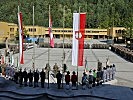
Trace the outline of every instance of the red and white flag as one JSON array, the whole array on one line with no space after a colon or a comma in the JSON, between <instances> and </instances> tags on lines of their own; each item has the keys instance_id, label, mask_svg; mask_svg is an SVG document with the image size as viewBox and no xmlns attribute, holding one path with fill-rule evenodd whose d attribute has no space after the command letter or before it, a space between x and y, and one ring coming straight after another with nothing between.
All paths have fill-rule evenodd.
<instances>
[{"instance_id":1,"label":"red and white flag","mask_svg":"<svg viewBox=\"0 0 133 100\"><path fill-rule=\"evenodd\" d=\"M5 62L5 56L3 54L1 57L1 64L4 64Z\"/></svg>"},{"instance_id":2,"label":"red and white flag","mask_svg":"<svg viewBox=\"0 0 133 100\"><path fill-rule=\"evenodd\" d=\"M52 30L52 24L51 15L49 13L49 31L50 41L50 45L53 49L54 45L54 40Z\"/></svg>"},{"instance_id":3,"label":"red and white flag","mask_svg":"<svg viewBox=\"0 0 133 100\"><path fill-rule=\"evenodd\" d=\"M72 53L72 65L75 66L83 66L83 62L84 48L84 39L85 29L86 17L86 13L74 13L73 16L73 38Z\"/></svg>"},{"instance_id":4,"label":"red and white flag","mask_svg":"<svg viewBox=\"0 0 133 100\"><path fill-rule=\"evenodd\" d=\"M19 59L20 63L20 64L24 64L24 60L23 47L23 32L22 19L22 13L20 13L22 12L18 13L18 17L19 31L19 57L20 61Z\"/></svg>"}]
</instances>

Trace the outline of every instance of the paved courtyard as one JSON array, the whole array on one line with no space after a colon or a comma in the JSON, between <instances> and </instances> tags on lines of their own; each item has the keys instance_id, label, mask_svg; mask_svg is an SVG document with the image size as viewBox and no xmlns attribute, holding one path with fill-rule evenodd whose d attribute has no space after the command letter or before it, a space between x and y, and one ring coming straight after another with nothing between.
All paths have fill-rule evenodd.
<instances>
[{"instance_id":1,"label":"paved courtyard","mask_svg":"<svg viewBox=\"0 0 133 100\"><path fill-rule=\"evenodd\" d=\"M115 64L116 66L117 71L116 74L116 78L118 81L118 85L126 86L131 87L133 87L133 68L133 63L129 62L107 49L85 49L84 52L84 62L86 57L87 57L88 67L90 69L97 69L97 60L101 61L103 66L105 66L106 58L108 58L109 56L110 64ZM46 63L48 63L48 48L37 48L36 46L35 51L35 68L38 68L40 70L46 66ZM56 62L61 69L62 64L63 50L62 48L49 48L49 55L50 53L49 62L52 69L53 67L53 66ZM20 66L23 68L32 69L32 61L33 49L29 49L24 52L24 59L25 64ZM65 58L68 69L70 72L75 71L77 71L77 67L76 66L72 66L71 61L71 49L64 49L66 54L66 56ZM84 41L87 42L91 44L94 43L105 43L103 42L99 42L99 40L88 40ZM83 67L79 67L79 78L80 80L84 69L84 65ZM14 57L15 59L17 58L18 54L15 54ZM71 41L65 40L65 42L69 42ZM59 42L63 42L61 41L57 40ZM84 63L85 65L85 62Z\"/></svg>"},{"instance_id":2,"label":"paved courtyard","mask_svg":"<svg viewBox=\"0 0 133 100\"><path fill-rule=\"evenodd\" d=\"M133 69L133 63L129 62L107 49L85 49L84 52L84 62L86 57L87 58L88 66L89 69L97 69L97 60L101 61L103 66L105 66L106 58L108 58L109 56L110 64L115 64L116 66L117 71L116 74L116 78L118 81L118 85L131 87L133 88ZM46 63L48 63L48 48L39 48L35 47L35 68L38 68L40 70L46 66ZM61 69L62 64L63 50L62 48L49 48L49 55L50 53L49 62L52 69L53 67L53 66L56 62ZM25 68L27 68L27 70L32 69L32 63L33 49L29 49L24 52L24 60L25 64L20 66L24 69ZM71 61L72 60L71 53L72 55L71 49L64 49L64 50L66 54L65 60L69 71L71 72L73 71L77 71L77 67L76 66L72 66ZM100 42L99 40L86 40L85 43L90 43L88 44L97 43L105 43L104 41ZM84 66L80 67L79 68L79 81L80 81L84 68ZM18 54L16 54L14 55L15 61L15 67L17 63L17 58ZM65 40L65 42L70 43L71 43L71 40ZM55 40L55 42L62 42L62 40ZM85 62L84 63L85 65Z\"/></svg>"}]
</instances>

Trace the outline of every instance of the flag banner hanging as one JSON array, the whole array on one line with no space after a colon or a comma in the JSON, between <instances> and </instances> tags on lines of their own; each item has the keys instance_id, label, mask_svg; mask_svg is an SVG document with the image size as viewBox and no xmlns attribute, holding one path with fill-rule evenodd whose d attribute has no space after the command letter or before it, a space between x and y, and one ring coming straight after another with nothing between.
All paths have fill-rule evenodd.
<instances>
[{"instance_id":1,"label":"flag banner hanging","mask_svg":"<svg viewBox=\"0 0 133 100\"><path fill-rule=\"evenodd\" d=\"M72 52L72 65L75 66L83 66L83 62L84 48L84 39L85 29L86 17L86 13L79 13L81 14L77 13L74 13L73 16L73 37Z\"/></svg>"},{"instance_id":2,"label":"flag banner hanging","mask_svg":"<svg viewBox=\"0 0 133 100\"><path fill-rule=\"evenodd\" d=\"M53 38L53 33L52 33L52 20L51 20L51 15L49 14L49 36L50 36L50 45L53 48L54 47L54 38ZM50 12L49 12L50 13Z\"/></svg>"},{"instance_id":3,"label":"flag banner hanging","mask_svg":"<svg viewBox=\"0 0 133 100\"><path fill-rule=\"evenodd\" d=\"M7 63L5 61L5 56L3 54L1 57L1 64Z\"/></svg>"},{"instance_id":4,"label":"flag banner hanging","mask_svg":"<svg viewBox=\"0 0 133 100\"><path fill-rule=\"evenodd\" d=\"M15 65L14 64L14 58L13 54L11 54L10 59L11 59L10 62L11 66Z\"/></svg>"},{"instance_id":5,"label":"flag banner hanging","mask_svg":"<svg viewBox=\"0 0 133 100\"><path fill-rule=\"evenodd\" d=\"M20 64L24 64L24 60L23 49L23 33L22 20L22 13L20 13L22 12L18 13L18 17L19 31L19 57L20 61L19 59L20 63Z\"/></svg>"}]
</instances>

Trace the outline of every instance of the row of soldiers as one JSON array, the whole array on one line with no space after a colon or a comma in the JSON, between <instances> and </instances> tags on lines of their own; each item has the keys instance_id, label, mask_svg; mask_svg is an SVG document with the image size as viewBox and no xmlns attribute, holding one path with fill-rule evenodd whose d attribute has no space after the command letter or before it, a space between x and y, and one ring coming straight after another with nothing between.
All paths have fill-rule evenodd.
<instances>
[{"instance_id":1,"label":"row of soldiers","mask_svg":"<svg viewBox=\"0 0 133 100\"><path fill-rule=\"evenodd\" d=\"M125 59L129 61L133 62L133 51L129 49L119 45L115 46L117 45L111 45L111 51L112 51L119 55Z\"/></svg>"},{"instance_id":2,"label":"row of soldiers","mask_svg":"<svg viewBox=\"0 0 133 100\"><path fill-rule=\"evenodd\" d=\"M42 69L41 73L40 71L40 74L38 70L36 70L32 72L31 70L27 73L26 69L25 68L23 72L21 68L19 72L16 71L14 75L14 80L15 82L20 84L20 86L23 86L23 82L25 87L26 86L28 86L27 82L29 79L29 86L32 87L33 85L33 79L34 81L34 87L38 87L39 86L38 83L40 78L41 80L41 87L44 88L44 86L46 75L44 71L44 69Z\"/></svg>"},{"instance_id":3,"label":"row of soldiers","mask_svg":"<svg viewBox=\"0 0 133 100\"><path fill-rule=\"evenodd\" d=\"M15 82L20 84L20 86L22 86L24 82L24 86L27 86L27 81L29 81L29 85L30 87L34 85L35 86L33 87L38 87L38 83L40 78L41 86L43 89L44 87L45 79L49 78L48 77L48 71L51 71L50 65L48 64L47 63L45 69L42 69L41 73L40 71L39 73L38 69L33 71L33 73L31 69L28 74L25 68L23 72L21 68L19 72L16 71L14 75L14 80ZM53 65L53 70L52 70L54 74L55 78L57 74L60 69L59 68L56 62L54 66ZM33 83L34 80L34 84Z\"/></svg>"}]
</instances>

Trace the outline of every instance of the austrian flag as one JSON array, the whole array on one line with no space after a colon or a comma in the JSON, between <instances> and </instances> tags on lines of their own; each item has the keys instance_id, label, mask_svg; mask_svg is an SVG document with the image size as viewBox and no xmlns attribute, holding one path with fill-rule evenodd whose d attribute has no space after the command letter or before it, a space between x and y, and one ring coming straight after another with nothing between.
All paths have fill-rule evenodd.
<instances>
[{"instance_id":1,"label":"austrian flag","mask_svg":"<svg viewBox=\"0 0 133 100\"><path fill-rule=\"evenodd\" d=\"M20 64L24 64L24 60L23 49L23 32L22 19L22 13L20 13L22 12L18 13L18 17L19 31L19 52Z\"/></svg>"},{"instance_id":2,"label":"austrian flag","mask_svg":"<svg viewBox=\"0 0 133 100\"><path fill-rule=\"evenodd\" d=\"M50 14L49 15L49 31L50 41L50 45L53 49L54 45L54 41L52 31L52 22Z\"/></svg>"},{"instance_id":3,"label":"austrian flag","mask_svg":"<svg viewBox=\"0 0 133 100\"><path fill-rule=\"evenodd\" d=\"M73 37L72 52L72 65L75 66L83 66L83 62L84 48L84 39L85 29L86 17L86 13L74 13L73 16Z\"/></svg>"}]
</instances>

